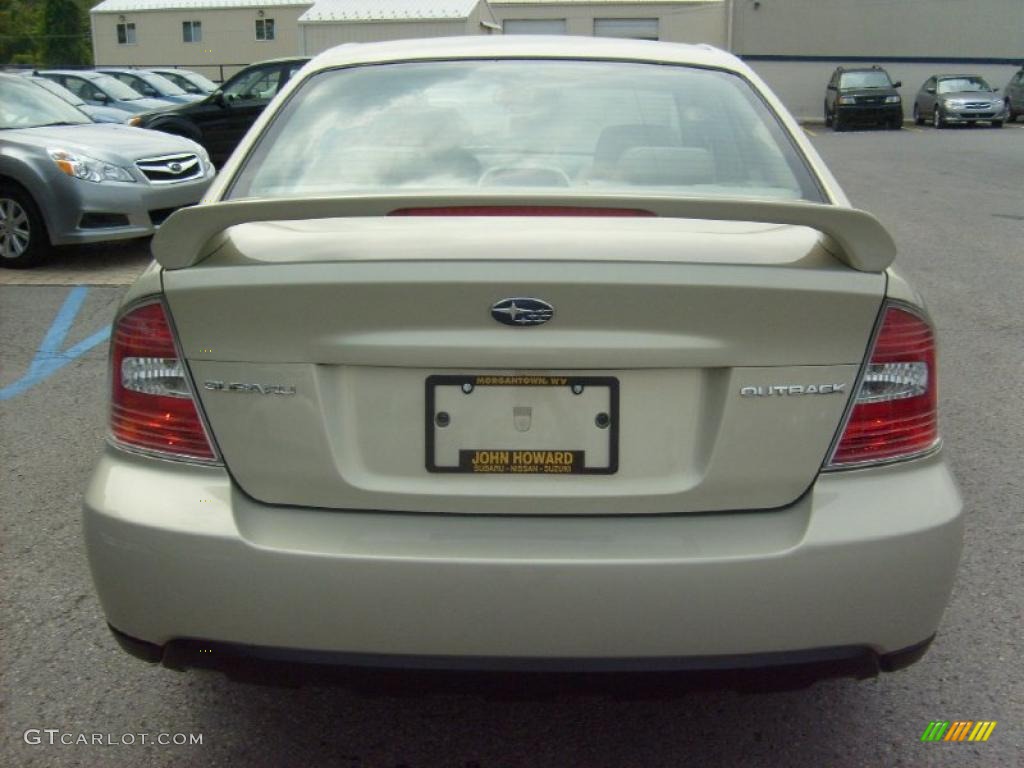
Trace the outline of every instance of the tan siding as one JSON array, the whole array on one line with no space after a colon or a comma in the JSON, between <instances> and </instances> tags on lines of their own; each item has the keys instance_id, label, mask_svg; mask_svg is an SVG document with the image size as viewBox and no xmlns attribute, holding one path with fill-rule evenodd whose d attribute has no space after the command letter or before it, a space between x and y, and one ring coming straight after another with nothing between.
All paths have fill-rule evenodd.
<instances>
[{"instance_id":1,"label":"tan siding","mask_svg":"<svg viewBox=\"0 0 1024 768\"><path fill-rule=\"evenodd\" d=\"M308 6L278 7L264 8L265 17L275 20L275 41L256 41L255 33L256 8L223 10L153 11L126 13L92 13L95 60L100 65L179 65L195 69L209 76L217 73L216 68L202 65L227 64L247 64L261 60L298 54L300 50L297 19ZM135 22L137 43L133 45L118 45L115 26L123 14L126 22ZM202 43L185 43L182 39L182 21L198 20L202 22ZM231 75L238 67L232 67L225 74Z\"/></svg>"},{"instance_id":2,"label":"tan siding","mask_svg":"<svg viewBox=\"0 0 1024 768\"><path fill-rule=\"evenodd\" d=\"M750 2L736 2L734 49L741 54L845 56L903 56L977 58L1021 58L1021 42L1024 31L1024 0L903 0L885 3L843 0L766 0L756 8Z\"/></svg>"},{"instance_id":3,"label":"tan siding","mask_svg":"<svg viewBox=\"0 0 1024 768\"><path fill-rule=\"evenodd\" d=\"M566 19L568 35L593 36L595 19L644 18L657 18L659 22L659 39L664 41L690 43L709 43L723 48L726 44L726 4L721 2L702 4L682 3L678 4L664 3L586 3L504 4L492 1L491 6L497 19Z\"/></svg>"}]
</instances>

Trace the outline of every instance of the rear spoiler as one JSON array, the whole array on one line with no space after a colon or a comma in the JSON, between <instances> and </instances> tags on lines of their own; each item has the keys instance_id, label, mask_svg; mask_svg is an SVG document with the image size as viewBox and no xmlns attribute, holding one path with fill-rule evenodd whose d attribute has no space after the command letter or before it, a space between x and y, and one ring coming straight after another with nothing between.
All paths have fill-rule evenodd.
<instances>
[{"instance_id":1,"label":"rear spoiler","mask_svg":"<svg viewBox=\"0 0 1024 768\"><path fill-rule=\"evenodd\" d=\"M860 210L828 204L803 202L666 197L626 197L606 195L539 195L414 193L394 195L353 196L214 202L181 209L167 219L152 241L152 251L157 262L167 270L183 269L199 263L216 249L215 237L234 225L253 222L286 221L334 218L388 216L396 211L420 208L540 207L555 208L630 209L649 212L660 217L764 223L810 227L827 235L833 241L825 246L838 259L853 269L864 272L882 272L893 262L896 252L895 241L873 215Z\"/></svg>"}]
</instances>

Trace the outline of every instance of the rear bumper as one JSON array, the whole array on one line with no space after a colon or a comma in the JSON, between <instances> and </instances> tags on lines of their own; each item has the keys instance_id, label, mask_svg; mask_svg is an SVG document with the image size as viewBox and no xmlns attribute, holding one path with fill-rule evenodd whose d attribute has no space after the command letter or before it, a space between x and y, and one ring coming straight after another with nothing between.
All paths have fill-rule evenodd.
<instances>
[{"instance_id":1,"label":"rear bumper","mask_svg":"<svg viewBox=\"0 0 1024 768\"><path fill-rule=\"evenodd\" d=\"M140 659L175 669L201 668L217 670L236 680L269 684L370 682L371 686L388 681L388 672L483 674L479 681L489 686L491 674L559 675L569 681L593 683L597 673L613 684L658 682L674 689L704 682L716 687L792 688L830 677L868 678L910 666L925 655L934 637L898 651L881 654L864 647L845 647L759 654L661 658L582 658L452 657L358 654L276 648L188 639L176 640L162 646L137 640L110 626L111 634L124 651ZM455 681L444 677L428 678L441 685ZM422 679L403 676L400 682L418 684ZM680 672L686 679L669 676Z\"/></svg>"},{"instance_id":2,"label":"rear bumper","mask_svg":"<svg viewBox=\"0 0 1024 768\"><path fill-rule=\"evenodd\" d=\"M207 667L212 658L250 656L322 663L485 668L707 669L866 658L893 668L935 633L950 592L962 546L960 495L940 455L878 469L825 474L800 501L783 510L723 514L585 518L500 517L323 511L264 506L236 492L224 470L156 461L106 449L85 498L84 535L95 583L109 623L146 655Z\"/></svg>"}]
</instances>

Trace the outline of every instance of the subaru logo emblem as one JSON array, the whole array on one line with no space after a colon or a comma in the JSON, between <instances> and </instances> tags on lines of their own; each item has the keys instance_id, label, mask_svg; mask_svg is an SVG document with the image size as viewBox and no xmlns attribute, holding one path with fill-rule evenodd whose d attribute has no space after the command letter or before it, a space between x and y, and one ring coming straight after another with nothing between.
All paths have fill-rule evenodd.
<instances>
[{"instance_id":1,"label":"subaru logo emblem","mask_svg":"<svg viewBox=\"0 0 1024 768\"><path fill-rule=\"evenodd\" d=\"M541 299L520 297L521 298L507 298L494 303L491 308L491 314L494 319L504 324L514 326L532 326L544 324L554 316L554 307Z\"/></svg>"},{"instance_id":2,"label":"subaru logo emblem","mask_svg":"<svg viewBox=\"0 0 1024 768\"><path fill-rule=\"evenodd\" d=\"M177 162L173 162L168 165L170 171L176 174L182 172L182 165Z\"/></svg>"}]
</instances>

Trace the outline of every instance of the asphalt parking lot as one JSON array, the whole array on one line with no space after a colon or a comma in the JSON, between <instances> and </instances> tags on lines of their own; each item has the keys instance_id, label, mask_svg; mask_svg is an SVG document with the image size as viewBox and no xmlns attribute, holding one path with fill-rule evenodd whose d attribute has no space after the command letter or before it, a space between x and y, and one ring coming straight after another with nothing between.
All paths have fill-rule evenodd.
<instances>
[{"instance_id":1,"label":"asphalt parking lot","mask_svg":"<svg viewBox=\"0 0 1024 768\"><path fill-rule=\"evenodd\" d=\"M1014 386L1024 378L1024 185L1024 124L992 129L861 131L836 134L814 125L807 130L856 205L877 213L900 245L899 267L927 298L941 341L940 387L946 448L962 487L968 511L965 553L952 601L931 652L908 670L866 681L824 681L806 690L772 693L694 690L621 693L566 691L519 681L496 690L361 690L315 685L297 689L266 688L230 682L215 673L155 669L122 653L110 638L92 589L80 541L78 504L104 433L105 339L122 286L146 264L146 247L135 244L62 250L48 267L30 272L0 272L0 526L0 669L3 721L0 764L49 766L310 765L489 768L517 766L841 766L1020 765L1024 747L1024 501L1024 412ZM202 734L200 746L26 744L27 729L53 729L72 734ZM996 720L998 724L987 743L921 743L920 736L931 720Z\"/></svg>"}]
</instances>

